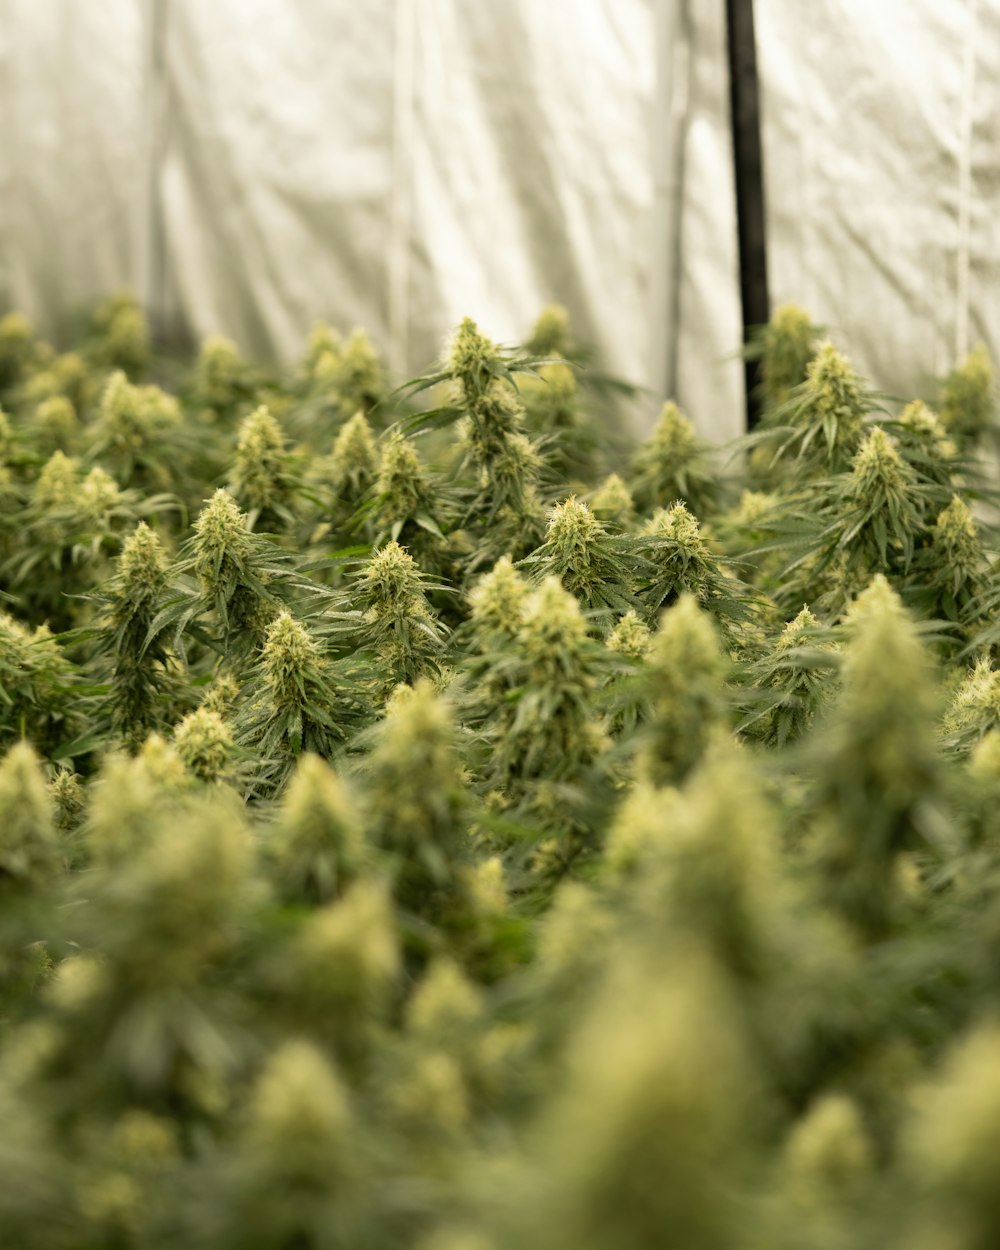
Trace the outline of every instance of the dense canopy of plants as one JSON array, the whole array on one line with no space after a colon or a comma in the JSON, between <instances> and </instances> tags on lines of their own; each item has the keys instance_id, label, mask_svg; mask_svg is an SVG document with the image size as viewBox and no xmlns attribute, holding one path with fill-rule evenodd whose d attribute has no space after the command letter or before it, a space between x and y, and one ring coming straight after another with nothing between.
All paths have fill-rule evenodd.
<instances>
[{"instance_id":1,"label":"dense canopy of plants","mask_svg":"<svg viewBox=\"0 0 1000 1250\"><path fill-rule=\"evenodd\" d=\"M764 423L735 447L710 448L672 402L638 448L613 433L621 394L591 372L561 309L547 309L520 349L499 347L466 319L430 372L394 391L367 336L316 326L297 368L279 374L250 364L227 339L207 339L192 365L154 357L142 311L124 295L99 307L74 351L57 354L14 312L0 322L0 1245L25 1250L782 1250L993 1250L1000 1242L1000 642L1000 574L988 466L996 430L991 363L979 348L930 395L905 405L875 394L800 309L781 309L759 337Z\"/></svg>"}]
</instances>

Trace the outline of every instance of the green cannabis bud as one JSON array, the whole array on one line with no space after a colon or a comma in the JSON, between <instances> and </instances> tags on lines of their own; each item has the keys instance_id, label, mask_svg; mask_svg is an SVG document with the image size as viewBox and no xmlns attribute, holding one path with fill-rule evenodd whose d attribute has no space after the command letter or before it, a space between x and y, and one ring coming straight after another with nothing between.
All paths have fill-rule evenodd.
<instances>
[{"instance_id":1,"label":"green cannabis bud","mask_svg":"<svg viewBox=\"0 0 1000 1250\"><path fill-rule=\"evenodd\" d=\"M616 525L624 529L629 529L636 519L635 503L632 494L624 480L618 473L612 473L607 476L589 498L589 503L593 512L602 522Z\"/></svg>"},{"instance_id":2,"label":"green cannabis bud","mask_svg":"<svg viewBox=\"0 0 1000 1250\"><path fill-rule=\"evenodd\" d=\"M267 861L282 899L290 903L322 905L338 897L360 874L367 858L360 816L353 797L338 774L318 756L306 753L301 757L290 780L265 845Z\"/></svg>"},{"instance_id":3,"label":"green cannabis bud","mask_svg":"<svg viewBox=\"0 0 1000 1250\"><path fill-rule=\"evenodd\" d=\"M260 405L241 423L229 487L236 500L248 513L251 527L259 521L267 527L286 519L293 486L284 434L278 422L265 405Z\"/></svg>"},{"instance_id":4,"label":"green cannabis bud","mask_svg":"<svg viewBox=\"0 0 1000 1250\"><path fill-rule=\"evenodd\" d=\"M528 583L514 567L509 557L501 557L489 573L482 575L473 586L468 595L473 630L480 649L488 648L495 639L512 639L520 627L525 601L530 591Z\"/></svg>"},{"instance_id":5,"label":"green cannabis bud","mask_svg":"<svg viewBox=\"0 0 1000 1250\"><path fill-rule=\"evenodd\" d=\"M788 400L794 389L805 381L809 365L816 351L818 332L806 311L790 303L775 310L769 323L760 333L757 348L761 363L761 386L767 413L770 417Z\"/></svg>"},{"instance_id":6,"label":"green cannabis bud","mask_svg":"<svg viewBox=\"0 0 1000 1250\"><path fill-rule=\"evenodd\" d=\"M0 762L0 883L6 896L14 896L42 892L62 869L63 861L55 829L53 804L48 792L38 756L27 743L19 743L11 748Z\"/></svg>"},{"instance_id":7,"label":"green cannabis bud","mask_svg":"<svg viewBox=\"0 0 1000 1250\"><path fill-rule=\"evenodd\" d=\"M414 685L411 696L394 702L380 728L368 765L367 829L374 842L393 854L394 890L403 907L435 917L457 885L457 865L466 841L465 794L457 755L456 732L450 708L426 678Z\"/></svg>"},{"instance_id":8,"label":"green cannabis bud","mask_svg":"<svg viewBox=\"0 0 1000 1250\"><path fill-rule=\"evenodd\" d=\"M793 431L776 454L796 478L806 478L817 473L842 470L858 450L869 403L851 363L829 342L820 345L808 366L805 382L794 393L789 403L788 422Z\"/></svg>"},{"instance_id":9,"label":"green cannabis bud","mask_svg":"<svg viewBox=\"0 0 1000 1250\"><path fill-rule=\"evenodd\" d=\"M10 312L0 318L0 386L7 387L19 380L31 357L34 339L34 329L28 318L20 312Z\"/></svg>"},{"instance_id":10,"label":"green cannabis bud","mask_svg":"<svg viewBox=\"0 0 1000 1250\"><path fill-rule=\"evenodd\" d=\"M311 328L307 341L305 357L305 366L307 374L314 379L330 372L340 360L342 349L342 344L339 334L325 321L321 319L315 322Z\"/></svg>"},{"instance_id":11,"label":"green cannabis bud","mask_svg":"<svg viewBox=\"0 0 1000 1250\"><path fill-rule=\"evenodd\" d=\"M70 399L62 395L55 395L41 401L35 410L34 417L34 424L47 447L66 451L76 445L81 431L81 426L76 409Z\"/></svg>"},{"instance_id":12,"label":"green cannabis bud","mask_svg":"<svg viewBox=\"0 0 1000 1250\"><path fill-rule=\"evenodd\" d=\"M111 298L97 309L94 319L95 329L99 335L96 354L99 361L107 366L121 370L132 376L140 375L148 368L151 354L149 325L144 311L131 294L124 292Z\"/></svg>"},{"instance_id":13,"label":"green cannabis bud","mask_svg":"<svg viewBox=\"0 0 1000 1250\"><path fill-rule=\"evenodd\" d=\"M336 359L336 366L326 374L324 380L339 399L342 414L346 416L361 410L368 413L382 396L385 388L382 366L377 353L367 334L362 329L354 328L344 343Z\"/></svg>"},{"instance_id":14,"label":"green cannabis bud","mask_svg":"<svg viewBox=\"0 0 1000 1250\"><path fill-rule=\"evenodd\" d=\"M566 589L580 601L585 610L600 617L605 625L615 616L631 609L638 602L632 592L636 561L629 541L609 535L605 527L585 502L572 496L550 510L545 542L521 564L539 579L551 575L558 577Z\"/></svg>"},{"instance_id":15,"label":"green cannabis bud","mask_svg":"<svg viewBox=\"0 0 1000 1250\"><path fill-rule=\"evenodd\" d=\"M717 494L717 484L708 466L706 449L696 437L693 424L672 400L663 406L651 436L637 451L633 457L630 487L638 507L645 512L680 499L695 513L702 514L712 506Z\"/></svg>"},{"instance_id":16,"label":"green cannabis bud","mask_svg":"<svg viewBox=\"0 0 1000 1250\"><path fill-rule=\"evenodd\" d=\"M571 355L571 329L569 315L565 307L559 304L550 304L543 308L536 321L525 345L528 351L539 356L563 355L567 357Z\"/></svg>"},{"instance_id":17,"label":"green cannabis bud","mask_svg":"<svg viewBox=\"0 0 1000 1250\"><path fill-rule=\"evenodd\" d=\"M694 596L685 592L663 616L647 652L653 709L647 732L647 740L638 759L639 775L657 785L674 784L684 779L702 756L714 735L726 721L723 685L727 667L711 618L700 609Z\"/></svg>"},{"instance_id":18,"label":"green cannabis bud","mask_svg":"<svg viewBox=\"0 0 1000 1250\"><path fill-rule=\"evenodd\" d=\"M916 629L886 579L879 574L852 607L846 622L847 641L842 664L842 690L822 740L816 743L817 793L822 829L817 848L829 899L868 935L882 933L896 904L896 867L898 854L923 842L939 787L940 765L934 741L936 698L932 671Z\"/></svg>"},{"instance_id":19,"label":"green cannabis bud","mask_svg":"<svg viewBox=\"0 0 1000 1250\"><path fill-rule=\"evenodd\" d=\"M105 633L99 649L107 658L111 688L108 700L112 729L133 752L138 749L150 731L163 725L167 717L166 698L175 691L172 657L161 635L150 642L149 633L167 582L167 557L156 534L142 521L124 543L115 574L103 598Z\"/></svg>"},{"instance_id":20,"label":"green cannabis bud","mask_svg":"<svg viewBox=\"0 0 1000 1250\"><path fill-rule=\"evenodd\" d=\"M238 348L233 341L222 336L210 336L202 342L195 367L194 390L199 402L217 417L228 416L243 396L246 386L246 367L240 357Z\"/></svg>"},{"instance_id":21,"label":"green cannabis bud","mask_svg":"<svg viewBox=\"0 0 1000 1250\"><path fill-rule=\"evenodd\" d=\"M289 984L305 1021L325 1034L332 1024L338 1052L345 1062L356 1063L370 1052L377 1039L375 1026L382 1023L398 995L404 971L397 921L391 897L381 883L360 879L346 888L342 897L312 912L296 935L290 954L294 975ZM286 968L279 970L284 980Z\"/></svg>"},{"instance_id":22,"label":"green cannabis bud","mask_svg":"<svg viewBox=\"0 0 1000 1250\"><path fill-rule=\"evenodd\" d=\"M1000 726L1000 671L995 669L989 656L978 660L971 673L967 675L955 691L944 716L943 727L946 742L954 749L965 752L990 731Z\"/></svg>"},{"instance_id":23,"label":"green cannabis bud","mask_svg":"<svg viewBox=\"0 0 1000 1250\"><path fill-rule=\"evenodd\" d=\"M490 386L503 360L498 347L481 333L473 320L467 317L461 321L450 346L447 364L450 373L459 382L467 404L472 405Z\"/></svg>"},{"instance_id":24,"label":"green cannabis bud","mask_svg":"<svg viewBox=\"0 0 1000 1250\"><path fill-rule=\"evenodd\" d=\"M48 784L47 788L53 807L55 829L62 835L75 833L82 824L87 810L86 792L81 777L77 774L63 768L58 771L56 775Z\"/></svg>"},{"instance_id":25,"label":"green cannabis bud","mask_svg":"<svg viewBox=\"0 0 1000 1250\"><path fill-rule=\"evenodd\" d=\"M430 571L439 565L443 543L441 528L436 519L438 490L425 469L412 442L398 431L393 431L382 446L378 476L374 487L375 499L372 516L377 531L376 544L381 545L387 541L400 541L405 545L417 564Z\"/></svg>"},{"instance_id":26,"label":"green cannabis bud","mask_svg":"<svg viewBox=\"0 0 1000 1250\"><path fill-rule=\"evenodd\" d=\"M409 553L396 542L389 542L372 554L356 584L356 590L363 608L363 631L367 644L372 647L379 658L386 685L390 688L401 682L408 683L437 671L444 642L444 632L427 602L421 573Z\"/></svg>"},{"instance_id":27,"label":"green cannabis bud","mask_svg":"<svg viewBox=\"0 0 1000 1250\"><path fill-rule=\"evenodd\" d=\"M227 780L232 770L233 734L231 729L218 712L202 706L184 717L174 729L173 738L174 747L187 770L200 781L207 783L217 783Z\"/></svg>"},{"instance_id":28,"label":"green cannabis bud","mask_svg":"<svg viewBox=\"0 0 1000 1250\"><path fill-rule=\"evenodd\" d=\"M369 488L373 485L378 474L379 458L371 428L363 412L358 411L344 424L338 433L332 451L330 468L331 482L339 499L355 505L361 501Z\"/></svg>"},{"instance_id":29,"label":"green cannabis bud","mask_svg":"<svg viewBox=\"0 0 1000 1250\"><path fill-rule=\"evenodd\" d=\"M945 427L961 444L975 446L995 421L996 406L992 363L985 345L980 343L953 369L944 382L940 408L941 420Z\"/></svg>"},{"instance_id":30,"label":"green cannabis bud","mask_svg":"<svg viewBox=\"0 0 1000 1250\"><path fill-rule=\"evenodd\" d=\"M652 634L649 628L634 610L629 610L621 618L607 637L606 644L611 651L635 659L642 657L647 651L651 642Z\"/></svg>"}]
</instances>

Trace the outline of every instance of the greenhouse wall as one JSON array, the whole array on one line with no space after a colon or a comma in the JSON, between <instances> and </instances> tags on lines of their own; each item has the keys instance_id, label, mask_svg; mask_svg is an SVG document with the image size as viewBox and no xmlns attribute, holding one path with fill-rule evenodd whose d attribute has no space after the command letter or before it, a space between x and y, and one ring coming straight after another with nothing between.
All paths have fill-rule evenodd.
<instances>
[{"instance_id":1,"label":"greenhouse wall","mask_svg":"<svg viewBox=\"0 0 1000 1250\"><path fill-rule=\"evenodd\" d=\"M740 330L723 3L688 0L367 0L363 6L304 0L106 0L99 6L71 0L0 0L0 88L6 137L0 153L0 304L22 306L48 334L67 333L74 311L111 288L134 286L167 336L225 331L255 356L288 358L316 316L368 328L400 375L418 370L436 355L448 328L468 311L497 339L515 340L550 299L564 303L608 371L678 398L706 434L727 438L742 425ZM874 384L898 396L920 392L977 338L998 350L1000 142L992 125L1000 89L1000 0L809 0L758 0L756 11L763 108L772 297L802 303L842 341Z\"/></svg>"}]
</instances>

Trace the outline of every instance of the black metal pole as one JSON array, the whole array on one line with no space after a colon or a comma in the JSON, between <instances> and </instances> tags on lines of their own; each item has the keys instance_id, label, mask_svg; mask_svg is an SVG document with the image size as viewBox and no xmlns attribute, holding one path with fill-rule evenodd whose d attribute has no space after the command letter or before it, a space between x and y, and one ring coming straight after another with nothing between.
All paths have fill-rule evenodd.
<instances>
[{"instance_id":1,"label":"black metal pole","mask_svg":"<svg viewBox=\"0 0 1000 1250\"><path fill-rule=\"evenodd\" d=\"M741 297L744 345L748 342L752 328L765 324L769 318L763 167L753 5L753 0L726 0L727 36L730 82L730 96L738 235ZM746 403L746 420L748 431L755 427L759 418L759 362L748 360L745 365Z\"/></svg>"}]
</instances>

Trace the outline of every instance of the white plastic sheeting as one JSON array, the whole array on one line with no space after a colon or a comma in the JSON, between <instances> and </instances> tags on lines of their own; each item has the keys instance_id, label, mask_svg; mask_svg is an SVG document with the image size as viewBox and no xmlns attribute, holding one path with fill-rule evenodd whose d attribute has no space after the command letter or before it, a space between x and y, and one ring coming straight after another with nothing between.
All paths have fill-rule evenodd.
<instances>
[{"instance_id":1,"label":"white plastic sheeting","mask_svg":"<svg viewBox=\"0 0 1000 1250\"><path fill-rule=\"evenodd\" d=\"M102 8L65 0L0 0L3 89L15 93L0 151L6 211L0 225L0 300L22 306L50 331L66 307L126 283L139 287L162 328L228 332L251 354L294 356L315 316L367 328L402 375L435 359L450 326L469 313L501 341L522 337L543 304L556 298L569 305L580 336L597 343L607 366L640 383L648 373L648 300L653 191L650 121L655 69L652 8L647 0L370 0L118 0ZM70 82L74 99L55 99Z\"/></svg>"},{"instance_id":2,"label":"white plastic sheeting","mask_svg":"<svg viewBox=\"0 0 1000 1250\"><path fill-rule=\"evenodd\" d=\"M469 312L497 339L517 339L543 302L561 300L611 372L676 394L708 435L729 437L743 424L739 305L722 0L146 0L0 0L0 304L24 307L49 333L59 333L69 310L116 287L135 285L164 329L229 333L252 355L293 357L316 315L340 325L365 324L402 376L434 359L450 326ZM978 337L1000 354L1000 129L1000 0L756 0L773 299L801 302L842 341L874 384L901 395L918 393Z\"/></svg>"}]
</instances>

